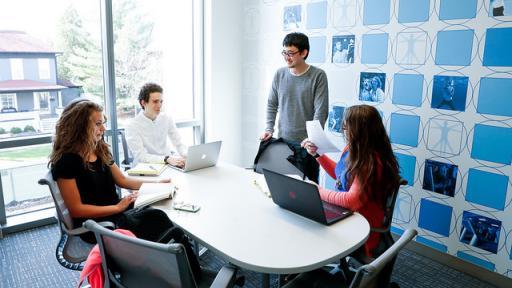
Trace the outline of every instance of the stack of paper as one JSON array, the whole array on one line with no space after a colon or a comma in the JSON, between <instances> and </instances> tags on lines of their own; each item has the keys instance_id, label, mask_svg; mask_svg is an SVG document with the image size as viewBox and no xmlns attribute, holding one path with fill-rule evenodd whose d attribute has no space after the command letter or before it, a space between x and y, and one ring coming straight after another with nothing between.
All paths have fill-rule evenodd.
<instances>
[{"instance_id":1,"label":"stack of paper","mask_svg":"<svg viewBox=\"0 0 512 288\"><path fill-rule=\"evenodd\" d=\"M161 200L166 199L172 199L176 190L175 184L170 183L143 183L139 190L139 195L135 202L134 207L139 207L149 205Z\"/></svg>"},{"instance_id":2,"label":"stack of paper","mask_svg":"<svg viewBox=\"0 0 512 288\"><path fill-rule=\"evenodd\" d=\"M128 170L127 171L128 175L133 176L157 176L161 174L163 170L167 167L167 165L162 163L161 164L147 163L138 163L136 166Z\"/></svg>"}]
</instances>

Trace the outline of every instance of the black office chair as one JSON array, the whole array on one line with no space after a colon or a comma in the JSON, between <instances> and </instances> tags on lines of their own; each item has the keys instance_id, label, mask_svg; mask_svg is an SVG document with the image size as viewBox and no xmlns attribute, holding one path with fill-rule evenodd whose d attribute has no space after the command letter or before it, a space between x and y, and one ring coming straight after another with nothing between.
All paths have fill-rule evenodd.
<instances>
[{"instance_id":1,"label":"black office chair","mask_svg":"<svg viewBox=\"0 0 512 288\"><path fill-rule=\"evenodd\" d=\"M79 235L89 232L88 230L82 227L77 228L73 228L73 222L68 209L65 204L57 184L53 179L51 172L48 172L45 177L37 181L41 185L47 185L54 201L56 212L56 216L61 234L59 242L56 249L56 257L59 263L64 267L73 270L81 271L85 263L84 262L93 246L93 245L82 240ZM114 224L110 222L101 222L102 226L113 228Z\"/></svg>"},{"instance_id":2,"label":"black office chair","mask_svg":"<svg viewBox=\"0 0 512 288\"><path fill-rule=\"evenodd\" d=\"M375 255L379 255L391 246L394 242L393 238L390 231L392 224L393 213L400 187L408 184L408 181L404 179L400 179L399 184L392 192L388 197L385 208L383 222L381 228L371 228L370 231L380 233L381 237L381 244L374 253Z\"/></svg>"},{"instance_id":3,"label":"black office chair","mask_svg":"<svg viewBox=\"0 0 512 288\"><path fill-rule=\"evenodd\" d=\"M380 234L380 241L378 247L372 251L374 256L379 256L390 248L393 244L394 240L391 234L392 219L397 197L400 187L408 184L407 180L401 178L397 186L387 198L384 213L383 223L381 228L370 227L370 232L376 232ZM354 253L347 259L341 259L340 264L340 268L346 276L350 279L351 274L364 264L368 264L375 260L373 258L368 256L360 249ZM388 273L383 273L380 281L384 283L389 283L395 259L390 261L389 265L384 270Z\"/></svg>"},{"instance_id":4,"label":"black office chair","mask_svg":"<svg viewBox=\"0 0 512 288\"><path fill-rule=\"evenodd\" d=\"M102 259L102 268L105 280L104 287L220 287L233 287L235 283L237 268L231 265L225 265L216 275L203 270L200 279L196 279L193 274L183 245L174 243L170 244L164 244L152 242L132 237L106 229L92 220L88 220L84 223L84 227L94 232L99 246Z\"/></svg>"},{"instance_id":5,"label":"black office chair","mask_svg":"<svg viewBox=\"0 0 512 288\"><path fill-rule=\"evenodd\" d=\"M124 130L118 130L118 132L121 142L123 150L123 154L124 158L121 162L121 168L124 168L124 170L129 170L127 169L132 168L133 160L133 156L128 146Z\"/></svg>"},{"instance_id":6,"label":"black office chair","mask_svg":"<svg viewBox=\"0 0 512 288\"><path fill-rule=\"evenodd\" d=\"M383 274L388 273L385 268L396 259L396 256L405 245L414 238L417 233L416 229L407 229L397 241L382 254L370 263L359 267L354 277L349 285L345 284L345 279L341 273L332 274L324 269L318 269L310 272L302 273L287 284L282 288L299 288L306 287L313 288L320 287L324 288L337 287L335 288L348 287L352 288L363 287L367 288L376 287L389 287L387 283L381 282Z\"/></svg>"}]
</instances>

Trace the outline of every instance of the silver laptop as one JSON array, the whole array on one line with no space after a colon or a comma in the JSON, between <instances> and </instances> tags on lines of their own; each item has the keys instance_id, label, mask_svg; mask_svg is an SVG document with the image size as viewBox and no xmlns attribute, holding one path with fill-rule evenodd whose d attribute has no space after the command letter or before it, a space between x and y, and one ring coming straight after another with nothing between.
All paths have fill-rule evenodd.
<instances>
[{"instance_id":1,"label":"silver laptop","mask_svg":"<svg viewBox=\"0 0 512 288\"><path fill-rule=\"evenodd\" d=\"M188 147L186 163L184 168L174 167L176 166L170 166L173 168L180 171L185 172L196 170L209 167L216 165L219 157L222 141L212 142Z\"/></svg>"}]
</instances>

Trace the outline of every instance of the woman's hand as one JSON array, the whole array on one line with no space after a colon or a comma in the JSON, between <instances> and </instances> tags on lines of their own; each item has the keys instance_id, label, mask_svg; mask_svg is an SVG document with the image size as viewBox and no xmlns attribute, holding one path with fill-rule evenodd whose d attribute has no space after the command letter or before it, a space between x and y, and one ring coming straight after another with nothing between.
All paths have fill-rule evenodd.
<instances>
[{"instance_id":1,"label":"woman's hand","mask_svg":"<svg viewBox=\"0 0 512 288\"><path fill-rule=\"evenodd\" d=\"M130 204L132 204L137 199L138 195L137 191L136 193L132 193L122 198L121 201L118 202L116 206L119 208L119 212L122 212L126 210Z\"/></svg>"},{"instance_id":2,"label":"woman's hand","mask_svg":"<svg viewBox=\"0 0 512 288\"><path fill-rule=\"evenodd\" d=\"M313 156L317 155L317 153L318 147L312 142L307 138L301 142L301 147L305 148L310 155Z\"/></svg>"}]
</instances>

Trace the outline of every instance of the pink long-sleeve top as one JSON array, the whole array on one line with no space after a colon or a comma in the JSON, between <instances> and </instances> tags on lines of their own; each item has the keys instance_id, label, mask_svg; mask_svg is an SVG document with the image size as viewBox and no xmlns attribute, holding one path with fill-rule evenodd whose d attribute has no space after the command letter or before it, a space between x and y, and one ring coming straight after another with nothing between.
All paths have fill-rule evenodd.
<instances>
[{"instance_id":1,"label":"pink long-sleeve top","mask_svg":"<svg viewBox=\"0 0 512 288\"><path fill-rule=\"evenodd\" d=\"M371 202L365 199L367 197L361 197L360 183L357 177L356 177L347 192L330 190L319 186L319 190L321 199L329 203L347 208L352 210L358 212L366 218L370 225L370 227L377 228L381 228L384 216L384 211L382 203ZM336 167L337 163L324 154L316 159L322 167L329 175L335 179L339 179L341 177L345 177L345 175L336 175ZM371 232L364 246L366 255L372 256L372 251L378 246L380 239L379 233ZM379 158L377 158L377 166L378 180L380 180L382 173L382 164ZM342 155L348 152L348 146L343 149ZM345 161L343 155L340 161ZM344 165L344 163L340 163L337 165Z\"/></svg>"}]
</instances>

